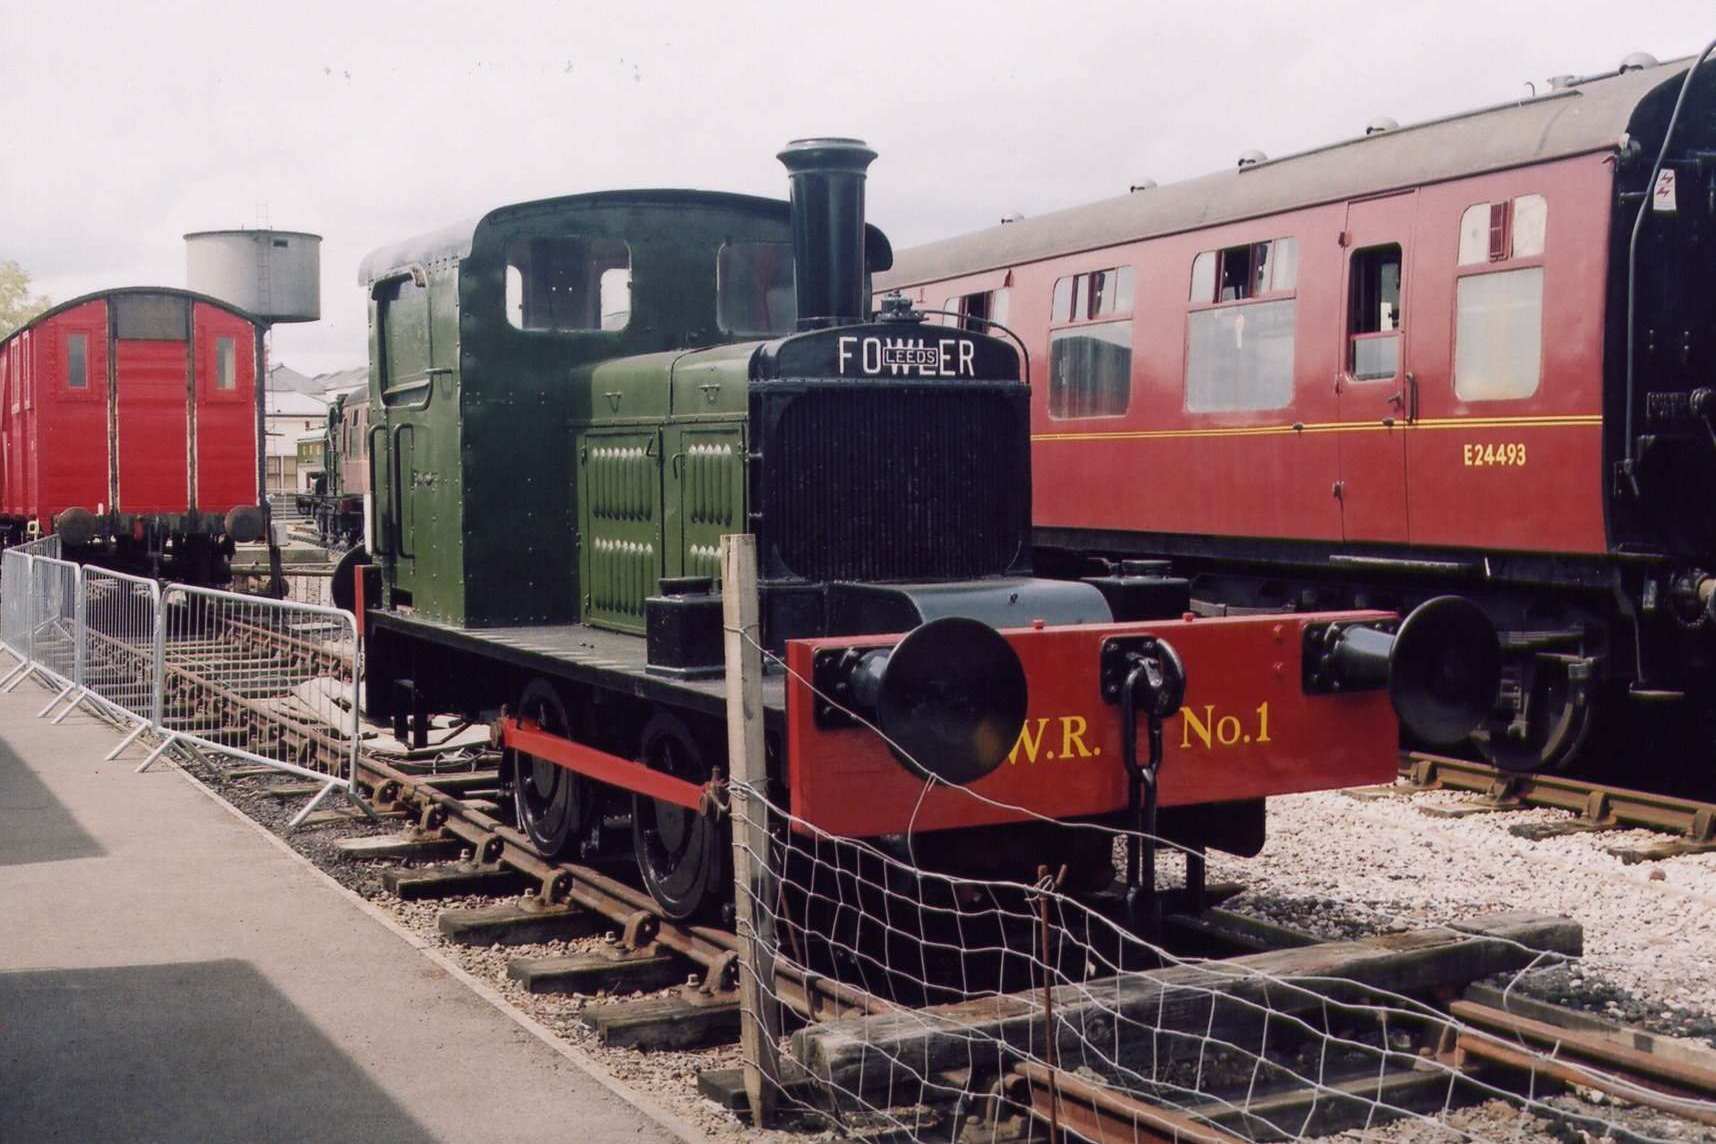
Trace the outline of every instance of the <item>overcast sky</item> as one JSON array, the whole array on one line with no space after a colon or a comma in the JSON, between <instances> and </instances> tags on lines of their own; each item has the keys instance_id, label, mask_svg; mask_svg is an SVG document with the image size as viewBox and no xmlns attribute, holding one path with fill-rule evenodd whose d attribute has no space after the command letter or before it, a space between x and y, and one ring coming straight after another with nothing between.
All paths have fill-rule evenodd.
<instances>
[{"instance_id":1,"label":"overcast sky","mask_svg":"<svg viewBox=\"0 0 1716 1144\"><path fill-rule=\"evenodd\" d=\"M620 186L689 186L784 195L778 146L801 134L858 134L881 153L870 174L870 216L899 247L1118 193L1147 176L1166 182L1226 167L1248 147L1276 155L1356 134L1381 113L1407 122L1522 96L1551 74L1610 71L1628 51L1690 55L1716 34L1716 7L1703 0L1493 0L1423 3L1346 0L1269 4L1198 0L1115 3L640 3L242 3L92 3L0 0L0 260L17 259L55 299L116 285L185 283L184 231L269 224L323 234L323 320L276 330L273 357L310 373L364 362L366 306L354 274L366 250L511 201Z\"/></svg>"}]
</instances>

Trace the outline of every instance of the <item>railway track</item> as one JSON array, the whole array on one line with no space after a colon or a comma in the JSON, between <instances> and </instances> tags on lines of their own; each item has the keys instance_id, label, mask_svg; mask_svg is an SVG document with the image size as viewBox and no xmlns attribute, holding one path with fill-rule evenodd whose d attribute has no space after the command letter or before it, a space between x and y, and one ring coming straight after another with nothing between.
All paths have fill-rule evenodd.
<instances>
[{"instance_id":1,"label":"railway track","mask_svg":"<svg viewBox=\"0 0 1716 1144\"><path fill-rule=\"evenodd\" d=\"M1563 823L1520 826L1514 832L1536 838L1565 834L1641 828L1672 836L1653 846L1613 851L1626 862L1646 861L1716 851L1716 804L1631 789L1552 774L1513 774L1482 763L1417 752L1402 752L1400 772L1405 785L1360 788L1349 793L1362 798L1401 797L1434 790L1466 791L1484 796L1476 806L1441 813L1456 815L1514 810L1533 807L1563 810L1575 817Z\"/></svg>"},{"instance_id":2,"label":"railway track","mask_svg":"<svg viewBox=\"0 0 1716 1144\"><path fill-rule=\"evenodd\" d=\"M441 769L419 752L386 752L370 746L358 752L356 779L376 812L401 828L391 835L354 837L339 844L348 857L408 860L385 871L382 883L403 899L494 893L493 905L442 910L438 928L449 940L469 944L536 944L548 935L610 933L610 941L593 953L515 959L508 971L528 992L655 992L642 1000L583 1005L577 1018L610 1047L688 1048L738 1039L739 941L733 932L710 926L675 924L659 916L646 892L588 864L543 860L500 812L494 754L465 752L458 769ZM1278 1125L1293 1123L1330 1131L1371 1118L1378 1104L1436 1112L1447 1106L1448 1074L1330 1074L1307 1086L1289 1086L1236 1112L1230 1100L1181 1108L1026 1058L983 1081L984 1096L962 1114L987 1140L1030 1139L1048 1123L1105 1139L1230 1141L1291 1138ZM1486 1086L1520 1081L1520 1092L1552 1083L1605 1091L1708 1124L1709 1110L1698 1102L1716 1094L1716 1058L1656 1044L1650 1037L1544 1005L1530 1012L1483 993L1463 968L1442 987L1443 1013L1461 1023L1457 1033L1428 1019L1413 1034L1414 1051ZM293 703L294 691L324 678L344 684L352 667L309 632L287 633L238 622L186 644L165 667L163 719L167 728L225 729L236 741L284 746L297 764L337 776L350 761L349 743ZM1556 778L1505 775L1460 761L1413 754L1402 761L1409 784L1395 790L1456 789L1486 794L1499 810L1531 804L1580 813L1593 829L1640 825L1681 834L1680 847L1709 847L1713 807ZM783 961L777 963L779 1001L803 1029L916 1016L890 1000ZM1282 930L1249 947L1249 958L1314 956L1334 946ZM741 1076L715 1069L699 1079L700 1092L736 1110L745 1103ZM114 674L143 661L123 640L96 641L92 659ZM978 1082L957 1069L936 1079L950 1088ZM999 996L971 1001L980 1024ZM808 1075L785 1078L816 1103ZM1536 1067L1543 1052L1556 1058L1552 1072Z\"/></svg>"}]
</instances>

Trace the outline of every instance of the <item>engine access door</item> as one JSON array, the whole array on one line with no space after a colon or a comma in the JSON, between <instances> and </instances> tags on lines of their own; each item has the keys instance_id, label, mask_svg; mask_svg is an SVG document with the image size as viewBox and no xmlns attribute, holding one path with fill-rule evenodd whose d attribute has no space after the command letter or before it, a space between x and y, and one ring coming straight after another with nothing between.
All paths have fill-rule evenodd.
<instances>
[{"instance_id":1,"label":"engine access door","mask_svg":"<svg viewBox=\"0 0 1716 1144\"><path fill-rule=\"evenodd\" d=\"M669 563L671 575L720 577L719 545L721 536L745 531L744 425L696 425L670 429L669 441L677 440L679 446L671 451L668 481L669 535L677 535L678 541Z\"/></svg>"},{"instance_id":2,"label":"engine access door","mask_svg":"<svg viewBox=\"0 0 1716 1144\"><path fill-rule=\"evenodd\" d=\"M1351 542L1405 542L1408 537L1405 436L1409 411L1407 389L1411 377L1405 333L1411 248L1417 199L1415 191L1350 203L1343 241L1345 259L1341 333L1342 355L1336 379L1340 425L1340 478L1335 492L1341 503L1344 540Z\"/></svg>"},{"instance_id":3,"label":"engine access door","mask_svg":"<svg viewBox=\"0 0 1716 1144\"><path fill-rule=\"evenodd\" d=\"M579 440L577 489L580 523L579 578L585 622L638 634L644 632L643 600L655 592L664 573L662 453L662 434L656 427L588 430Z\"/></svg>"}]
</instances>

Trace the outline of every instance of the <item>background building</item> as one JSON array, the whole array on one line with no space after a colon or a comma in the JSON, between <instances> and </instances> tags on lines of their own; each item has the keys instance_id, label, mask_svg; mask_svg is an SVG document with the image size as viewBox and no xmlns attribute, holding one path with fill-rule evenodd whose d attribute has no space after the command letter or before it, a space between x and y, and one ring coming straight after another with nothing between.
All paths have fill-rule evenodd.
<instances>
[{"instance_id":1,"label":"background building","mask_svg":"<svg viewBox=\"0 0 1716 1144\"><path fill-rule=\"evenodd\" d=\"M324 429L328 404L318 396L286 389L274 389L274 375L285 366L270 370L265 410L266 446L266 490L271 495L289 495L308 490L311 471L320 471L320 464L300 470L299 443L303 437Z\"/></svg>"}]
</instances>

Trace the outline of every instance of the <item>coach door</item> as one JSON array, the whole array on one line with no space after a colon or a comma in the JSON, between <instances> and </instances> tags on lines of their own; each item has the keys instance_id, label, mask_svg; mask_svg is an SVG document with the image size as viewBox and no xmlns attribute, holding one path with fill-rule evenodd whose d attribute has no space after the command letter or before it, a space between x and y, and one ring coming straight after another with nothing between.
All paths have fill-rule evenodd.
<instances>
[{"instance_id":1,"label":"coach door","mask_svg":"<svg viewBox=\"0 0 1716 1144\"><path fill-rule=\"evenodd\" d=\"M1405 328L1408 275L1417 192L1407 192L1350 204L1342 238L1345 258L1342 316L1342 356L1336 379L1340 425L1340 478L1333 491L1341 503L1344 539L1350 542L1404 542L1408 539L1405 432L1415 404Z\"/></svg>"}]
</instances>

